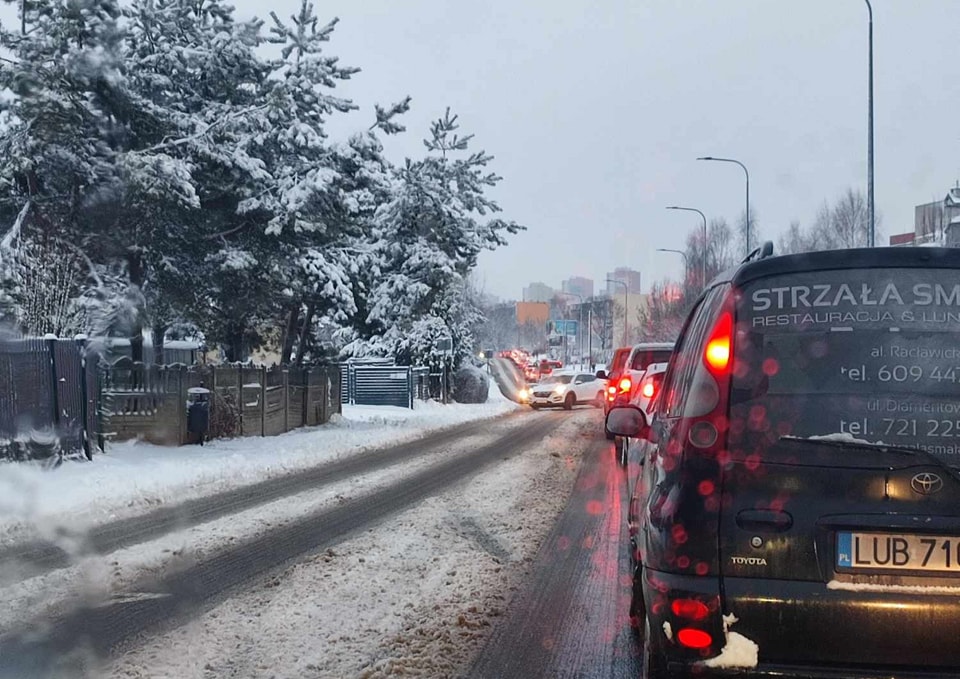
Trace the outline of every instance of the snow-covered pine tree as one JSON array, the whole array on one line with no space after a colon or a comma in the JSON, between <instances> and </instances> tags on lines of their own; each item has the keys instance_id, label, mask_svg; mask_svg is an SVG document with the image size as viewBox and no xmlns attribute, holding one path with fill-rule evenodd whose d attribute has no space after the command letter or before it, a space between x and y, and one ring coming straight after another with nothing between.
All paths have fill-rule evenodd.
<instances>
[{"instance_id":1,"label":"snow-covered pine tree","mask_svg":"<svg viewBox=\"0 0 960 679\"><path fill-rule=\"evenodd\" d=\"M356 109L351 101L334 95L331 90L360 69L341 66L338 59L325 53L337 20L321 25L309 0L302 0L298 13L285 22L272 12L271 42L281 46L280 57L273 62L273 77L264 94L269 106L264 120L263 151L274 180L273 189L250 203L271 214L266 233L274 237L286 255L282 272L284 300L282 359L302 362L309 354L318 319L329 326L348 323L358 311L354 292L370 258L369 234L375 210L389 196L389 167L375 131L391 134L404 129L395 119L409 108L409 98L386 110L377 107L377 122L365 133L352 136L346 144L329 144L324 127L330 116Z\"/></svg>"},{"instance_id":2,"label":"snow-covered pine tree","mask_svg":"<svg viewBox=\"0 0 960 679\"><path fill-rule=\"evenodd\" d=\"M506 244L506 237L523 229L520 225L491 216L501 211L499 205L484 194L502 179L486 169L493 157L483 152L467 152L472 135L459 136L457 118L448 111L431 125L431 136L424 143L429 155L416 161L409 159L396 172L394 197L378 211L374 234L377 280L371 289L364 326L345 352L419 356L429 355L439 320L445 327L445 335L453 339L455 354L462 357L472 348L471 324L480 316L475 306L468 310L462 293L468 273L475 267L480 252Z\"/></svg>"},{"instance_id":3,"label":"snow-covered pine tree","mask_svg":"<svg viewBox=\"0 0 960 679\"><path fill-rule=\"evenodd\" d=\"M19 289L11 299L22 331L66 333L86 329L76 298L96 281L88 255L90 244L101 236L91 229L87 217L89 204L108 191L114 179L118 150L125 132L114 111L118 101L125 101L118 5L114 0L88 0L69 2L55 0L36 5L20 5L28 14L17 28L0 25L0 49L7 55L0 64L0 153L6 161L0 167L0 223L5 231L15 224L16 257L8 258L19 272ZM87 299L82 308L92 312Z\"/></svg>"},{"instance_id":4,"label":"snow-covered pine tree","mask_svg":"<svg viewBox=\"0 0 960 679\"><path fill-rule=\"evenodd\" d=\"M232 330L215 338L240 347L247 311L246 306L266 305L266 295L249 294L233 279L259 275L263 271L246 273L247 264L258 259L229 237L258 227L265 215L238 213L239 203L262 191L270 178L262 160L253 153L256 135L248 121L266 108L258 95L269 74L269 66L255 52L261 41L262 21L237 22L231 7L216 0L200 3L183 0L135 0L125 9L131 86L151 125L123 158L132 189L156 186L155 195L131 192L132 197L143 197L142 207L153 209L140 215L138 230L127 240L135 242L144 274L142 283L157 352L161 351L162 338L171 323L195 322ZM229 309L220 304L226 296Z\"/></svg>"}]
</instances>

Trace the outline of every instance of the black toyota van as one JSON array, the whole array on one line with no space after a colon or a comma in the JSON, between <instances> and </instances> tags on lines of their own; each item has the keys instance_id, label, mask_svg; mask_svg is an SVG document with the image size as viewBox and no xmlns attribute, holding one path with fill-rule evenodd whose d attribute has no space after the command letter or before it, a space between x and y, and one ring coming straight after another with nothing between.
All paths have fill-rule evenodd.
<instances>
[{"instance_id":1,"label":"black toyota van","mask_svg":"<svg viewBox=\"0 0 960 679\"><path fill-rule=\"evenodd\" d=\"M647 439L641 477L630 505L629 526L636 566L633 613L643 635L647 677L738 675L781 677L960 677L960 248L873 248L772 257L769 246L709 285L687 318L649 423L641 411L626 405L610 410L606 425L614 434Z\"/></svg>"}]
</instances>

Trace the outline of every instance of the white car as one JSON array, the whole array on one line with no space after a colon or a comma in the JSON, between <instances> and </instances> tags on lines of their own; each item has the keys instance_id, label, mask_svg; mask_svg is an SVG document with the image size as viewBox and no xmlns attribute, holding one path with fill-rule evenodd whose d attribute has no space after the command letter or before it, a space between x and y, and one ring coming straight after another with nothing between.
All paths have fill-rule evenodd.
<instances>
[{"instance_id":1,"label":"white car","mask_svg":"<svg viewBox=\"0 0 960 679\"><path fill-rule=\"evenodd\" d=\"M602 407L606 382L592 373L578 372L576 373L553 373L536 384L529 387L527 399L532 408L537 409L544 407L562 407L568 410L579 404L587 404Z\"/></svg>"},{"instance_id":2,"label":"white car","mask_svg":"<svg viewBox=\"0 0 960 679\"><path fill-rule=\"evenodd\" d=\"M648 365L637 387L633 392L631 396L630 404L639 407L643 412L647 422L652 421L656 403L659 396L664 376L668 366L667 362L649 364ZM621 446L617 451L620 463L624 465L628 463L629 458L643 459L646 453L646 448L649 443L646 439L621 439Z\"/></svg>"},{"instance_id":3,"label":"white car","mask_svg":"<svg viewBox=\"0 0 960 679\"><path fill-rule=\"evenodd\" d=\"M630 393L630 402L636 405L637 388L651 365L669 362L674 350L674 343L641 343L634 346L628 356L626 364L623 370L623 377L630 377L630 385L627 389Z\"/></svg>"}]
</instances>

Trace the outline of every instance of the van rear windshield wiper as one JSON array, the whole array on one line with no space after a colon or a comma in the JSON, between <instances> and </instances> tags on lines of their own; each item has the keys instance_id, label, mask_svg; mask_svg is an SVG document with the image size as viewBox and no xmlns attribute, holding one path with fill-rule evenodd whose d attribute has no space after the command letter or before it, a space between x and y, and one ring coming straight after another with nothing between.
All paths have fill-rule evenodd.
<instances>
[{"instance_id":1,"label":"van rear windshield wiper","mask_svg":"<svg viewBox=\"0 0 960 679\"><path fill-rule=\"evenodd\" d=\"M780 436L780 442L814 444L846 449L877 450L902 455L920 457L932 464L940 467L956 477L957 469L928 451L918 447L900 446L877 442L873 442L852 438L834 438L812 437Z\"/></svg>"}]
</instances>

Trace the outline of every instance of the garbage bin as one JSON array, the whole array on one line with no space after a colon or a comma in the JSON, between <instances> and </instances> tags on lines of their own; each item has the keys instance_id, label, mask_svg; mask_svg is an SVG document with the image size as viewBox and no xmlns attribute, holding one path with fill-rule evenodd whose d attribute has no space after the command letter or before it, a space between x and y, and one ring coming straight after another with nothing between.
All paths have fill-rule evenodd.
<instances>
[{"instance_id":1,"label":"garbage bin","mask_svg":"<svg viewBox=\"0 0 960 679\"><path fill-rule=\"evenodd\" d=\"M209 430L210 414L210 390L203 387L188 388L187 413L187 438L189 443L198 443L202 446Z\"/></svg>"}]
</instances>

